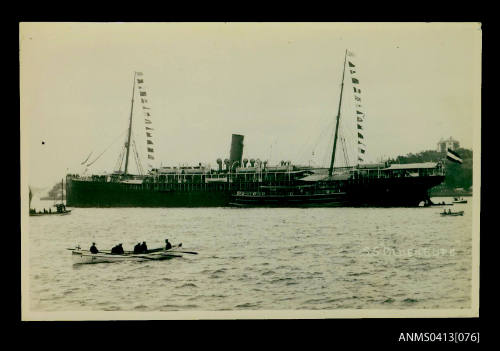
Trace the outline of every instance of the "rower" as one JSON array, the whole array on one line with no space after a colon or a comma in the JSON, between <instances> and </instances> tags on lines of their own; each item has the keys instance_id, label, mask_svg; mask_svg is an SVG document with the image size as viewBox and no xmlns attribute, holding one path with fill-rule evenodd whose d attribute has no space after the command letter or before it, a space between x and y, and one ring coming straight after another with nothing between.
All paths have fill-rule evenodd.
<instances>
[{"instance_id":1,"label":"rower","mask_svg":"<svg viewBox=\"0 0 500 351\"><path fill-rule=\"evenodd\" d=\"M123 248L121 243L112 248L111 253L114 254L123 254L124 252Z\"/></svg>"},{"instance_id":2,"label":"rower","mask_svg":"<svg viewBox=\"0 0 500 351\"><path fill-rule=\"evenodd\" d=\"M138 243L134 246L134 254L138 254L141 253L141 245L142 244Z\"/></svg>"},{"instance_id":3,"label":"rower","mask_svg":"<svg viewBox=\"0 0 500 351\"><path fill-rule=\"evenodd\" d=\"M144 240L141 246L141 252L143 253L147 253L147 246L145 241Z\"/></svg>"},{"instance_id":4,"label":"rower","mask_svg":"<svg viewBox=\"0 0 500 351\"><path fill-rule=\"evenodd\" d=\"M99 252L95 245L95 242L93 242L91 247L90 248L90 252L93 254L97 254Z\"/></svg>"},{"instance_id":5,"label":"rower","mask_svg":"<svg viewBox=\"0 0 500 351\"><path fill-rule=\"evenodd\" d=\"M168 250L172 248L172 246L168 239L165 240L166 244L165 250Z\"/></svg>"}]
</instances>

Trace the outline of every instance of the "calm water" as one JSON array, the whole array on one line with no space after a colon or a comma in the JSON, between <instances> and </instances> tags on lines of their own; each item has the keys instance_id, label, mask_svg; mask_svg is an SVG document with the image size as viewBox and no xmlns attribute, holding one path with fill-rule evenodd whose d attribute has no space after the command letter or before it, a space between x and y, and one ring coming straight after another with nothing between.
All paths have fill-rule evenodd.
<instances>
[{"instance_id":1,"label":"calm water","mask_svg":"<svg viewBox=\"0 0 500 351\"><path fill-rule=\"evenodd\" d=\"M441 208L349 208L275 209L202 208L196 209L162 209L140 208L114 209L74 208L70 216L30 217L30 308L35 311L85 311L106 310L137 311L212 310L255 310L369 308L471 308L471 248L472 198L468 198L468 204L453 205L452 210L466 210L463 217L440 217ZM74 265L69 249L77 244L87 248L94 240L100 249L108 249L121 241L126 251L139 241L146 241L150 248L162 246L166 237L173 243L182 242L184 249L200 253L164 261L128 262ZM39 208L53 203L41 201L34 205Z\"/></svg>"}]
</instances>

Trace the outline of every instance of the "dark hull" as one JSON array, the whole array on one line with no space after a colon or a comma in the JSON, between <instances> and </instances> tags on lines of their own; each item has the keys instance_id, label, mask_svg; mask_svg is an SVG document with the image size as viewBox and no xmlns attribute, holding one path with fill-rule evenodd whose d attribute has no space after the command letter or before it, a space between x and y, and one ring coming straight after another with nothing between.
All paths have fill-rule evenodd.
<instances>
[{"instance_id":1,"label":"dark hull","mask_svg":"<svg viewBox=\"0 0 500 351\"><path fill-rule=\"evenodd\" d=\"M330 194L326 196L283 196L279 198L255 199L259 201L241 201L235 194L236 190L225 189L217 190L189 189L191 188L162 190L120 183L83 181L68 179L67 184L67 206L78 207L221 207L234 205L247 206L298 207L319 206L323 207L338 206L374 206L378 207L391 206L412 207L429 200L428 190L444 181L444 176L430 176L426 177L381 178L371 179L351 180L343 184L339 192L346 194Z\"/></svg>"},{"instance_id":2,"label":"dark hull","mask_svg":"<svg viewBox=\"0 0 500 351\"><path fill-rule=\"evenodd\" d=\"M219 207L228 205L231 198L231 191L178 190L168 190L136 189L127 184L104 182L94 182L67 180L67 206L76 207Z\"/></svg>"},{"instance_id":3,"label":"dark hull","mask_svg":"<svg viewBox=\"0 0 500 351\"><path fill-rule=\"evenodd\" d=\"M404 207L409 207L418 206L422 201L429 202L429 190L433 187L440 184L444 180L444 176L429 176L425 177L378 178L367 181L352 181L347 184L346 191L349 195L349 201L352 206L376 206L383 207L387 206Z\"/></svg>"},{"instance_id":4,"label":"dark hull","mask_svg":"<svg viewBox=\"0 0 500 351\"><path fill-rule=\"evenodd\" d=\"M339 207L349 205L347 197L345 193L337 193L333 194L324 194L302 195L284 195L254 196L249 195L235 196L230 204L232 206L245 207Z\"/></svg>"}]
</instances>

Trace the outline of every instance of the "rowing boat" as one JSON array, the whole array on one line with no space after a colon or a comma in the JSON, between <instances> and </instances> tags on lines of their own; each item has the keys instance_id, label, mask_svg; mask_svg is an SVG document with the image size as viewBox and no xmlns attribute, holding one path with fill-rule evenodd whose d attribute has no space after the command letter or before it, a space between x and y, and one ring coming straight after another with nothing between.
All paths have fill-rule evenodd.
<instances>
[{"instance_id":1,"label":"rowing boat","mask_svg":"<svg viewBox=\"0 0 500 351\"><path fill-rule=\"evenodd\" d=\"M441 216L463 216L464 212L465 211L457 211L459 212L455 212L447 213L449 212L443 213L445 212L440 213Z\"/></svg>"},{"instance_id":2,"label":"rowing boat","mask_svg":"<svg viewBox=\"0 0 500 351\"><path fill-rule=\"evenodd\" d=\"M40 212L41 213L31 212L30 211L29 216L42 216L57 215L61 216L63 215L67 215L71 214L71 210L65 210L61 212L44 212L46 213Z\"/></svg>"},{"instance_id":3,"label":"rowing boat","mask_svg":"<svg viewBox=\"0 0 500 351\"><path fill-rule=\"evenodd\" d=\"M72 251L72 256L75 263L95 263L108 262L131 261L162 260L178 257L182 257L182 253L197 254L197 252L181 250L182 244L174 245L170 249L160 248L149 249L146 253L137 254L132 251L126 251L122 254L112 254L110 250L100 250L97 254L93 254L88 250L79 247L67 249Z\"/></svg>"},{"instance_id":4,"label":"rowing boat","mask_svg":"<svg viewBox=\"0 0 500 351\"><path fill-rule=\"evenodd\" d=\"M105 252L100 252L96 254L92 254L87 250L80 250L76 249L72 251L72 256L75 263L98 263L109 262L132 261L164 260L173 258L178 257L182 257L182 255L178 253L166 251L161 251L144 254L133 254L128 253L120 254L113 254Z\"/></svg>"}]
</instances>

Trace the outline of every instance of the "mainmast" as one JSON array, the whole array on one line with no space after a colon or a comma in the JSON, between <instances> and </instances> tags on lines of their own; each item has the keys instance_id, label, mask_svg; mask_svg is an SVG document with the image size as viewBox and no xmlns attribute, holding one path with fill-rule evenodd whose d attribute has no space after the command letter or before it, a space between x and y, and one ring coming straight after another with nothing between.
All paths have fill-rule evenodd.
<instances>
[{"instance_id":1,"label":"mainmast","mask_svg":"<svg viewBox=\"0 0 500 351\"><path fill-rule=\"evenodd\" d=\"M335 133L333 147L331 161L329 171L327 175L332 176L333 172L334 160L335 159L336 147L338 136L339 119L340 119L341 108L342 100L343 90L345 71L347 53L347 49L346 49L344 61L344 65L343 70L341 87L340 98L338 107L338 111L336 123Z\"/></svg>"},{"instance_id":2,"label":"mainmast","mask_svg":"<svg viewBox=\"0 0 500 351\"><path fill-rule=\"evenodd\" d=\"M134 72L134 80L132 94L131 106L130 117L128 135L128 137L126 145L126 156L124 174L125 175L127 174L128 168L129 155L131 136L132 124L132 120L134 101L135 86L136 78L136 72Z\"/></svg>"}]
</instances>

